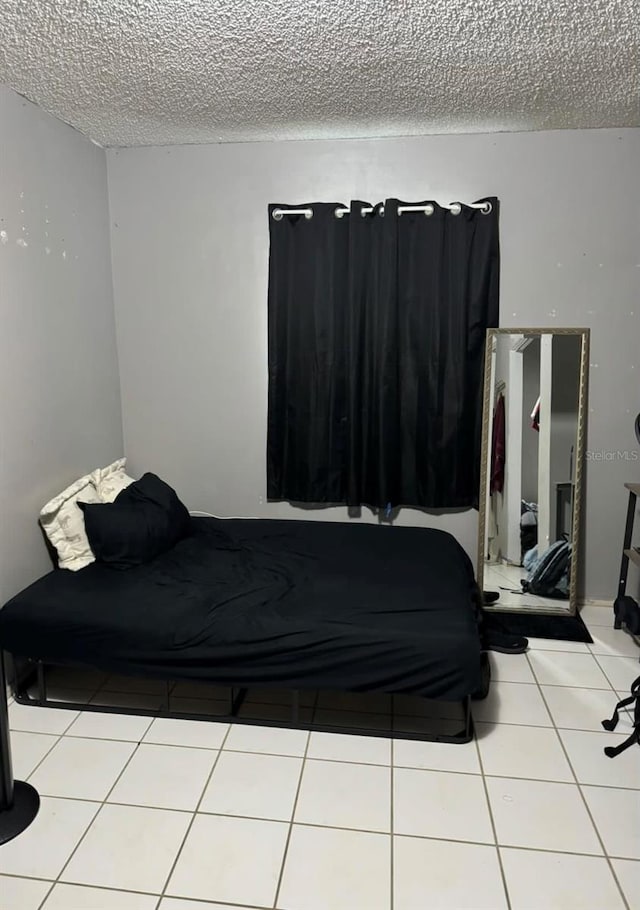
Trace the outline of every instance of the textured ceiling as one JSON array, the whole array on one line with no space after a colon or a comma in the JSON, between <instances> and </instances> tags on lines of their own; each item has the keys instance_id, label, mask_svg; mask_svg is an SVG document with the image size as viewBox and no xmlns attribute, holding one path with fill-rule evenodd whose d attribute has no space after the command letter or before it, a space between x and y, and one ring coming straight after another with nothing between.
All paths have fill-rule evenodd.
<instances>
[{"instance_id":1,"label":"textured ceiling","mask_svg":"<svg viewBox=\"0 0 640 910\"><path fill-rule=\"evenodd\" d=\"M105 146L271 139L382 136L447 132L474 132L639 125L640 38L640 0L160 0L0 0L0 80Z\"/></svg>"}]
</instances>

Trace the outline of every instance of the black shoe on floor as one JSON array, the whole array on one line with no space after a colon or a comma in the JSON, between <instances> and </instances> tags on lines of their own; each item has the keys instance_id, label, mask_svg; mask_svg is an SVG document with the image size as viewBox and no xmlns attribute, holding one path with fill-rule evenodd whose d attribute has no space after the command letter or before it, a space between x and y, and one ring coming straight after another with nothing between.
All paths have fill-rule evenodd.
<instances>
[{"instance_id":1,"label":"black shoe on floor","mask_svg":"<svg viewBox=\"0 0 640 910\"><path fill-rule=\"evenodd\" d=\"M526 652L528 648L528 639L522 636L512 635L495 632L492 632L482 635L482 646L485 651L494 651L507 654L520 654Z\"/></svg>"}]
</instances>

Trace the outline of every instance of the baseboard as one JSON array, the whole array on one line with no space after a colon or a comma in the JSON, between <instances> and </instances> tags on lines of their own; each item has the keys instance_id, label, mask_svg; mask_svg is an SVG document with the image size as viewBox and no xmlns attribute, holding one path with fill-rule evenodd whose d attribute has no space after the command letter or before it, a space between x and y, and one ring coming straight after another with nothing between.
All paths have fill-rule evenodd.
<instances>
[{"instance_id":1,"label":"baseboard","mask_svg":"<svg viewBox=\"0 0 640 910\"><path fill-rule=\"evenodd\" d=\"M613 601L609 599L609 600L598 599L588 598L583 598L578 601L578 604L580 607L585 606L589 606L598 607L611 610L613 609Z\"/></svg>"}]
</instances>

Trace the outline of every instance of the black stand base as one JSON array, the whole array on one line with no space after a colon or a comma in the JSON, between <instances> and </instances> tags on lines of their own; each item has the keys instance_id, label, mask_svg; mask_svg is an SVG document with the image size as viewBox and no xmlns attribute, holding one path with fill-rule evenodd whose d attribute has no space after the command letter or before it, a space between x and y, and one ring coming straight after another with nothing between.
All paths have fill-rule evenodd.
<instances>
[{"instance_id":1,"label":"black stand base","mask_svg":"<svg viewBox=\"0 0 640 910\"><path fill-rule=\"evenodd\" d=\"M24 831L35 818L39 811L40 801L38 793L30 784L15 780L13 787L13 802L11 808L0 811L0 845L9 841Z\"/></svg>"}]
</instances>

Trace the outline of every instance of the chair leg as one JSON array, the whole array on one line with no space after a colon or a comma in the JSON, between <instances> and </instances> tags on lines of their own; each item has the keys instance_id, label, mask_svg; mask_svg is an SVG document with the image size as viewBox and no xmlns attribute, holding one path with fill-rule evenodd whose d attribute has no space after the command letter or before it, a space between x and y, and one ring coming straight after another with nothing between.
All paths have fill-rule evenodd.
<instances>
[{"instance_id":1,"label":"chair leg","mask_svg":"<svg viewBox=\"0 0 640 910\"><path fill-rule=\"evenodd\" d=\"M634 493L630 491L623 544L623 552L622 556L619 576L618 597L624 597L626 590L629 560L625 553L631 546L637 497ZM617 613L614 617L614 629L621 629L621 621Z\"/></svg>"}]
</instances>

